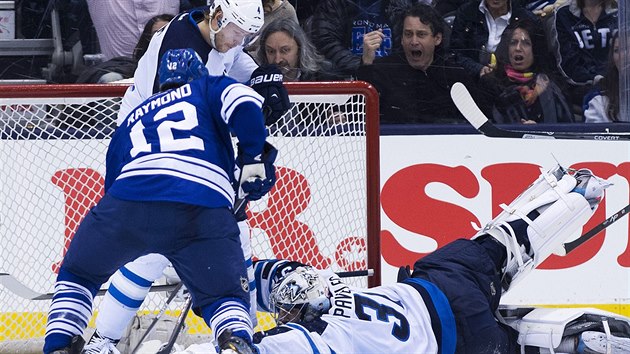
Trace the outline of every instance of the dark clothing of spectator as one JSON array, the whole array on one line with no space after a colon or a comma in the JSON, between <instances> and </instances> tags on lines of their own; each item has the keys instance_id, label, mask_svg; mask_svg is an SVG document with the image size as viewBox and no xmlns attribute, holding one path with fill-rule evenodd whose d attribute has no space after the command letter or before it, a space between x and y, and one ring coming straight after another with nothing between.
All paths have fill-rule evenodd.
<instances>
[{"instance_id":1,"label":"dark clothing of spectator","mask_svg":"<svg viewBox=\"0 0 630 354\"><path fill-rule=\"evenodd\" d=\"M319 52L332 62L337 71L349 76L355 73L361 63L361 59L363 43L363 35L381 28L386 37L377 53L377 57L383 57L389 55L394 48L400 47L400 34L398 29L401 24L400 16L414 0L357 0L353 1L339 0L323 0L317 7L312 20L312 40Z\"/></svg>"},{"instance_id":2,"label":"dark clothing of spectator","mask_svg":"<svg viewBox=\"0 0 630 354\"><path fill-rule=\"evenodd\" d=\"M433 5L440 15L444 16L448 14L456 11L459 7L468 2L475 1L477 0L435 0ZM538 3L541 1L535 0L516 0L512 3L519 4L524 7L530 3L534 3L534 2Z\"/></svg>"},{"instance_id":3,"label":"dark clothing of spectator","mask_svg":"<svg viewBox=\"0 0 630 354\"><path fill-rule=\"evenodd\" d=\"M489 30L485 15L479 9L480 1L469 1L463 5L457 10L450 37L450 49L455 55L457 63L464 68L469 77L477 79L482 68L490 62L490 53L486 47L489 35ZM510 23L526 18L539 23L539 19L531 12L518 5L518 2L512 1L510 6L511 12Z\"/></svg>"},{"instance_id":4,"label":"dark clothing of spectator","mask_svg":"<svg viewBox=\"0 0 630 354\"><path fill-rule=\"evenodd\" d=\"M436 55L432 64L424 71L418 70L411 67L403 54L397 52L389 56L376 59L372 65L362 65L357 72L358 79L372 83L379 92L381 123L461 123L466 122L455 106L450 95L450 89L453 83L460 81L464 81L470 89L470 80L467 80L462 68L451 61L440 56Z\"/></svg>"},{"instance_id":5,"label":"dark clothing of spectator","mask_svg":"<svg viewBox=\"0 0 630 354\"><path fill-rule=\"evenodd\" d=\"M520 123L524 120L530 120L539 123L570 123L574 122L572 111L561 90L546 74L537 74L526 80L522 75L519 79L510 79L507 75L499 78L493 73L481 77L480 86L485 94L489 95L493 103L492 115L495 123L504 124L515 124Z\"/></svg>"},{"instance_id":6,"label":"dark clothing of spectator","mask_svg":"<svg viewBox=\"0 0 630 354\"><path fill-rule=\"evenodd\" d=\"M584 84L591 83L597 75L605 75L609 47L613 33L618 27L617 9L610 6L606 7L595 24L588 20L574 1L570 5L561 8L556 12L554 30L555 40L558 50L556 54L560 71L570 84Z\"/></svg>"},{"instance_id":7,"label":"dark clothing of spectator","mask_svg":"<svg viewBox=\"0 0 630 354\"><path fill-rule=\"evenodd\" d=\"M99 83L99 79L104 75L112 72L119 73L124 78L133 78L137 65L137 60L129 57L116 57L101 63L95 66L86 68L77 79L76 83Z\"/></svg>"},{"instance_id":8,"label":"dark clothing of spectator","mask_svg":"<svg viewBox=\"0 0 630 354\"><path fill-rule=\"evenodd\" d=\"M444 16L455 11L462 5L472 0L436 0L433 5L437 12L442 16Z\"/></svg>"}]
</instances>

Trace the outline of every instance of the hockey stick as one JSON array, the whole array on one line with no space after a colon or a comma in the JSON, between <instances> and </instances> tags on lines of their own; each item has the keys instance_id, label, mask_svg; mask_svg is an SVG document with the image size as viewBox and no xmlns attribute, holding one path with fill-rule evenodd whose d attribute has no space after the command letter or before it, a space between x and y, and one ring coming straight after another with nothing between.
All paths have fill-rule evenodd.
<instances>
[{"instance_id":1,"label":"hockey stick","mask_svg":"<svg viewBox=\"0 0 630 354\"><path fill-rule=\"evenodd\" d=\"M355 277L366 276L373 276L374 274L374 270L372 269L369 269L365 270L348 271L342 272L336 272L337 275L341 278Z\"/></svg>"},{"instance_id":2,"label":"hockey stick","mask_svg":"<svg viewBox=\"0 0 630 354\"><path fill-rule=\"evenodd\" d=\"M190 295L188 295L188 299L186 301L184 308L179 316L174 329L169 338L168 342L160 348L156 354L170 354L180 333L184 326L186 317L192 306L192 299Z\"/></svg>"},{"instance_id":3,"label":"hockey stick","mask_svg":"<svg viewBox=\"0 0 630 354\"><path fill-rule=\"evenodd\" d=\"M3 285L7 290L24 299L38 301L39 300L50 300L53 298L54 292L46 293L40 293L33 290L8 273L0 272L0 285ZM163 285L152 286L149 291L152 292L171 291L179 285L177 284L169 284ZM107 291L107 289L100 289L95 296L103 296Z\"/></svg>"},{"instance_id":4,"label":"hockey stick","mask_svg":"<svg viewBox=\"0 0 630 354\"><path fill-rule=\"evenodd\" d=\"M465 85L458 82L453 85L451 89L451 98L459 110L472 126L484 135L490 137L512 138L535 139L575 139L598 140L622 141L630 140L630 133L619 132L583 133L539 131L529 131L507 130L498 127L491 122L480 109L473 99Z\"/></svg>"},{"instance_id":5,"label":"hockey stick","mask_svg":"<svg viewBox=\"0 0 630 354\"><path fill-rule=\"evenodd\" d=\"M166 310L172 301L177 295L179 291L184 284L180 282L173 290L167 299L165 303L144 333L136 345L133 349L131 353L135 354L140 347L144 341L148 336L159 320L166 311Z\"/></svg>"},{"instance_id":6,"label":"hockey stick","mask_svg":"<svg viewBox=\"0 0 630 354\"><path fill-rule=\"evenodd\" d=\"M577 239L573 241L563 244L563 247L567 255L581 245L595 236L612 224L627 214L630 210L630 205L628 205L623 208L605 220L601 223L597 225Z\"/></svg>"}]
</instances>

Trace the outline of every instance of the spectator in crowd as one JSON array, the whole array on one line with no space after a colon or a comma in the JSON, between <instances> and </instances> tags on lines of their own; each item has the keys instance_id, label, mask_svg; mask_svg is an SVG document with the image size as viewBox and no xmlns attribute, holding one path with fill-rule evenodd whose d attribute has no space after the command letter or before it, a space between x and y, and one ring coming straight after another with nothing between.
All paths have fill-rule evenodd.
<instances>
[{"instance_id":1,"label":"spectator in crowd","mask_svg":"<svg viewBox=\"0 0 630 354\"><path fill-rule=\"evenodd\" d=\"M480 87L492 97L493 107L493 117L496 123L521 123L525 124L546 123L568 123L573 122L573 114L560 88L554 81L548 68L547 47L544 33L537 23L527 20L510 23L504 33L497 49L497 68L491 73L480 78Z\"/></svg>"},{"instance_id":2,"label":"spectator in crowd","mask_svg":"<svg viewBox=\"0 0 630 354\"><path fill-rule=\"evenodd\" d=\"M380 94L381 123L454 123L465 122L450 98L450 88L454 82L462 81L469 87L472 80L467 79L462 68L456 65L451 59L444 56L443 44L444 22L437 12L429 5L415 4L403 15L402 50L387 57L376 58L373 49L375 45L366 35L363 46L363 63L358 70L357 77L373 84Z\"/></svg>"},{"instance_id":3,"label":"spectator in crowd","mask_svg":"<svg viewBox=\"0 0 630 354\"><path fill-rule=\"evenodd\" d=\"M145 24L153 17L160 14L179 14L180 0L146 0L142 1L124 0L111 0L107 1L97 0L87 0L89 12L95 26L104 62L115 57L132 57L134 48L137 43Z\"/></svg>"},{"instance_id":4,"label":"spectator in crowd","mask_svg":"<svg viewBox=\"0 0 630 354\"><path fill-rule=\"evenodd\" d=\"M375 52L377 57L384 57L389 55L395 47L400 45L400 31L394 26L401 23L400 16L415 0L358 0L354 1L338 0L322 0L316 9L312 21L311 36L318 51L331 61L336 69L341 73L347 76L353 75L361 64L361 56L363 52L363 37L368 35L379 42Z\"/></svg>"},{"instance_id":5,"label":"spectator in crowd","mask_svg":"<svg viewBox=\"0 0 630 354\"><path fill-rule=\"evenodd\" d=\"M492 71L494 64L492 60L492 55L495 51L504 30L512 22L527 18L533 21L539 21L534 14L520 6L518 1L512 0L482 0L480 1L469 1L457 9L452 28L450 43L450 49L455 53L457 62L462 66L470 77L476 79Z\"/></svg>"},{"instance_id":6,"label":"spectator in crowd","mask_svg":"<svg viewBox=\"0 0 630 354\"><path fill-rule=\"evenodd\" d=\"M153 17L147 22L141 35L133 51L133 55L128 57L124 56L119 57L115 57L109 60L91 67L86 68L77 79L77 83L107 83L133 77L135 71L139 60L146 51L153 34L168 23L174 16L169 14L161 14Z\"/></svg>"},{"instance_id":7,"label":"spectator in crowd","mask_svg":"<svg viewBox=\"0 0 630 354\"><path fill-rule=\"evenodd\" d=\"M585 97L584 104L584 119L585 123L601 123L616 122L620 121L619 111L620 107L619 84L619 63L620 58L619 47L619 33L618 31L613 34L612 43L610 47L608 63L608 68L604 77L589 94Z\"/></svg>"},{"instance_id":8,"label":"spectator in crowd","mask_svg":"<svg viewBox=\"0 0 630 354\"><path fill-rule=\"evenodd\" d=\"M290 18L276 20L266 25L261 31L259 39L260 43L255 58L260 66L272 64L278 65L283 73L283 81L308 81L329 80L340 79L332 73L332 64L319 54L316 49L300 26L298 22Z\"/></svg>"},{"instance_id":9,"label":"spectator in crowd","mask_svg":"<svg viewBox=\"0 0 630 354\"><path fill-rule=\"evenodd\" d=\"M262 29L259 37L260 45L256 54L256 60L260 66L276 65L282 70L284 82L335 80L342 80L341 76L335 74L332 68L332 64L319 54L316 49L300 26L298 22L290 18L274 20ZM300 105L293 105L289 114L285 115L283 122L284 128L293 129L297 126L310 126L306 123L318 122L323 123L338 123L347 122L348 117L344 115L343 106L337 107L330 107L314 104L306 106Z\"/></svg>"},{"instance_id":10,"label":"spectator in crowd","mask_svg":"<svg viewBox=\"0 0 630 354\"><path fill-rule=\"evenodd\" d=\"M288 18L296 22L298 21L295 9L290 3L285 0L263 0L262 2L264 14L264 24L259 33L264 32L265 27L276 20ZM253 43L249 44L246 50L253 56L257 55L256 53L259 47L259 36Z\"/></svg>"},{"instance_id":11,"label":"spectator in crowd","mask_svg":"<svg viewBox=\"0 0 630 354\"><path fill-rule=\"evenodd\" d=\"M553 34L554 45L557 49L556 57L559 70L569 84L570 98L572 103L581 105L585 95L605 74L611 36L617 29L617 12L616 3L612 0L571 0L568 6L560 8L556 13Z\"/></svg>"}]
</instances>

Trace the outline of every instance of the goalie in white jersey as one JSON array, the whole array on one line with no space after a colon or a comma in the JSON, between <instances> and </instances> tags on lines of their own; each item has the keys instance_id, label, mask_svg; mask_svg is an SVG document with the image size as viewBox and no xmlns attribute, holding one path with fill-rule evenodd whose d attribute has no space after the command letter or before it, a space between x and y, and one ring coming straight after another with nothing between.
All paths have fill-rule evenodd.
<instances>
[{"instance_id":1,"label":"goalie in white jersey","mask_svg":"<svg viewBox=\"0 0 630 354\"><path fill-rule=\"evenodd\" d=\"M501 353L630 353L630 320L609 313L594 311L590 314L574 309L536 309L523 318L505 321L495 317L501 295L556 250L586 223L603 197L607 182L594 176L587 170L568 172L561 168L542 175L536 182L508 206L503 205L504 211L473 238L456 240L416 262L412 273L399 276L399 283L367 289L351 288L331 271L318 271L299 263L282 260L263 260L255 263L255 272L259 290L259 307L277 313L280 326L254 337L259 354L278 353L364 354L371 353L468 353L472 354Z\"/></svg>"},{"instance_id":2,"label":"goalie in white jersey","mask_svg":"<svg viewBox=\"0 0 630 354\"><path fill-rule=\"evenodd\" d=\"M232 209L234 204L234 185L239 185L240 197L259 198L269 191L275 182L274 162L277 151L265 141L266 129L261 111L262 97L253 90L225 76L211 77L193 50L172 50L166 52L160 70L160 88L165 91L152 96L133 110L115 133L108 149L105 194L96 206L86 215L70 245L59 272L46 328L44 353L78 353L82 347L82 334L91 316L92 300L99 288L122 265L144 254L157 253L165 255L174 266L192 296L193 303L215 335L219 346L226 353L249 353L253 328L249 315L249 292L246 268L239 237L240 232ZM235 160L230 134L239 138L238 154ZM240 177L234 177L235 164L239 167Z\"/></svg>"}]
</instances>

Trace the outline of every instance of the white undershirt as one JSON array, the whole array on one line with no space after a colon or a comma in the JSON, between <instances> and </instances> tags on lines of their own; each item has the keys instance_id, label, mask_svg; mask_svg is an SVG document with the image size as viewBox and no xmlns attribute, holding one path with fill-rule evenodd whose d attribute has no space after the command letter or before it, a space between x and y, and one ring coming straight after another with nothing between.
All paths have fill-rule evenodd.
<instances>
[{"instance_id":1,"label":"white undershirt","mask_svg":"<svg viewBox=\"0 0 630 354\"><path fill-rule=\"evenodd\" d=\"M485 4L485 0L481 0L479 7L479 9L485 16L489 32L488 40L486 46L486 50L489 52L495 52L498 45L500 41L502 34L508 25L511 17L511 9L504 15L500 16L495 19L492 15L488 9Z\"/></svg>"}]
</instances>

